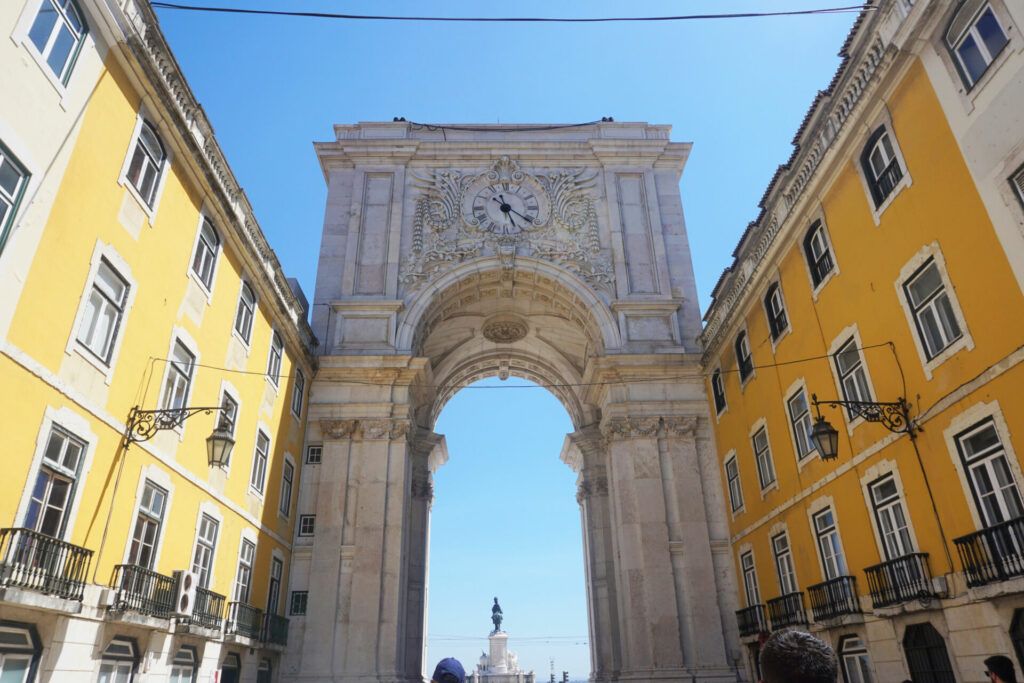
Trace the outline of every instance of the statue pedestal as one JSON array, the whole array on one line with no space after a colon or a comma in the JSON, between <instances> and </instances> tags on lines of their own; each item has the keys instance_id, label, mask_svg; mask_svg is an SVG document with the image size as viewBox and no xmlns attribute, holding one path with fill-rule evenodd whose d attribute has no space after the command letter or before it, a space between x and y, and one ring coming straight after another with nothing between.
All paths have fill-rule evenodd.
<instances>
[{"instance_id":1,"label":"statue pedestal","mask_svg":"<svg viewBox=\"0 0 1024 683\"><path fill-rule=\"evenodd\" d=\"M489 653L482 655L476 670L467 677L470 683L534 683L535 677L533 672L524 672L519 667L516 655L508 650L508 634L503 631L492 631L489 635Z\"/></svg>"},{"instance_id":2,"label":"statue pedestal","mask_svg":"<svg viewBox=\"0 0 1024 683\"><path fill-rule=\"evenodd\" d=\"M508 652L507 648L508 634L502 631L494 631L489 636L489 672L503 674L509 672L508 659Z\"/></svg>"}]
</instances>

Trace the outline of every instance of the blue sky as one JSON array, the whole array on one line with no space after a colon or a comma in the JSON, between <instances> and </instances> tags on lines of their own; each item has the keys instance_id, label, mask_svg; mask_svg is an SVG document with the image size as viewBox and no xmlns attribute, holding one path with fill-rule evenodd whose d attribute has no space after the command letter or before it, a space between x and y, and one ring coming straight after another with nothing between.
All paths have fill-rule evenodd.
<instances>
[{"instance_id":1,"label":"blue sky","mask_svg":"<svg viewBox=\"0 0 1024 683\"><path fill-rule=\"evenodd\" d=\"M827 86L838 63L837 52L855 15L636 24L421 24L244 17L158 10L164 31L288 275L298 277L311 301L326 195L311 142L333 139L332 124L406 117L419 122L582 122L613 115L617 120L672 124L672 139L695 144L681 186L701 306L705 308L711 291L777 166L789 157L793 135L816 91ZM486 635L491 594L502 596L512 638L586 635L579 528L571 472L556 459L569 422L556 401L541 389L462 391L447 408L436 429L447 434L452 460L438 476L433 528L430 629L433 635ZM604 0L520 0L516 3L304 0L211 0L207 4L363 13L525 16L643 15L795 9L851 4L843 0L637 0L627 3ZM589 665L585 646L560 646L556 666L584 679ZM547 678L549 649L519 645L523 663ZM436 640L429 657L449 651L479 656L476 645ZM492 495L509 505L496 522L499 534L487 532Z\"/></svg>"}]
</instances>

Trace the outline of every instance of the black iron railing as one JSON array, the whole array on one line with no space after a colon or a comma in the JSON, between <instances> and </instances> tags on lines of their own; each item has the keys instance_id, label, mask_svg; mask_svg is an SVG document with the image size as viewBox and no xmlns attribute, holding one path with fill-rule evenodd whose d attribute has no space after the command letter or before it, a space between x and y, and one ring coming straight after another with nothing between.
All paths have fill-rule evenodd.
<instances>
[{"instance_id":1,"label":"black iron railing","mask_svg":"<svg viewBox=\"0 0 1024 683\"><path fill-rule=\"evenodd\" d=\"M793 592L768 601L767 609L772 631L790 626L807 625L808 621L803 603L803 592Z\"/></svg>"},{"instance_id":2,"label":"black iron railing","mask_svg":"<svg viewBox=\"0 0 1024 683\"><path fill-rule=\"evenodd\" d=\"M852 576L841 576L818 584L808 587L808 594L813 617L816 621L835 618L843 615L861 613L856 587L856 579Z\"/></svg>"},{"instance_id":3,"label":"black iron railing","mask_svg":"<svg viewBox=\"0 0 1024 683\"><path fill-rule=\"evenodd\" d=\"M878 608L889 606L916 599L927 599L934 596L928 564L928 553L912 553L901 557L869 567L865 569L868 581L873 607Z\"/></svg>"},{"instance_id":4,"label":"black iron railing","mask_svg":"<svg viewBox=\"0 0 1024 683\"><path fill-rule=\"evenodd\" d=\"M253 639L260 639L263 622L263 611L243 602L230 602L228 606L228 616L224 631L228 635L238 635Z\"/></svg>"},{"instance_id":5,"label":"black iron railing","mask_svg":"<svg viewBox=\"0 0 1024 683\"><path fill-rule=\"evenodd\" d=\"M874 183L875 187L875 195L876 205L881 205L892 192L903 177L903 173L898 161L895 157L877 178Z\"/></svg>"},{"instance_id":6,"label":"black iron railing","mask_svg":"<svg viewBox=\"0 0 1024 683\"><path fill-rule=\"evenodd\" d=\"M968 586L974 587L1005 580L1014 577L1024 575L1024 518L1016 518L953 540L960 556Z\"/></svg>"},{"instance_id":7,"label":"black iron railing","mask_svg":"<svg viewBox=\"0 0 1024 683\"><path fill-rule=\"evenodd\" d=\"M116 565L111 585L116 591L114 602L110 609L117 611L129 610L159 618L170 618L174 612L176 583L174 579L137 565Z\"/></svg>"},{"instance_id":8,"label":"black iron railing","mask_svg":"<svg viewBox=\"0 0 1024 683\"><path fill-rule=\"evenodd\" d=\"M752 636L769 631L763 604L758 604L736 611L736 615L739 632L741 636Z\"/></svg>"},{"instance_id":9,"label":"black iron railing","mask_svg":"<svg viewBox=\"0 0 1024 683\"><path fill-rule=\"evenodd\" d=\"M196 598L192 615L184 621L206 628L220 630L223 624L226 597L203 588L199 587L196 591Z\"/></svg>"},{"instance_id":10,"label":"black iron railing","mask_svg":"<svg viewBox=\"0 0 1024 683\"><path fill-rule=\"evenodd\" d=\"M16 586L81 602L92 555L92 551L25 528L0 528L0 586Z\"/></svg>"},{"instance_id":11,"label":"black iron railing","mask_svg":"<svg viewBox=\"0 0 1024 683\"><path fill-rule=\"evenodd\" d=\"M275 614L267 613L264 617L263 627L260 639L264 642L283 646L287 646L288 629L289 619Z\"/></svg>"}]
</instances>

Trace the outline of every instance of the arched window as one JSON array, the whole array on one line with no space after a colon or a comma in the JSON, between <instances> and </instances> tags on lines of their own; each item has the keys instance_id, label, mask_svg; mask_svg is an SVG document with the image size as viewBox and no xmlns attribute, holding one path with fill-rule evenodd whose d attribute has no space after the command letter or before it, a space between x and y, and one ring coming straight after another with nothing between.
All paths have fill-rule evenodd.
<instances>
[{"instance_id":1,"label":"arched window","mask_svg":"<svg viewBox=\"0 0 1024 683\"><path fill-rule=\"evenodd\" d=\"M741 380L745 380L749 377L753 370L752 359L746 332L741 332L737 337L735 343L735 349L738 367Z\"/></svg>"},{"instance_id":2,"label":"arched window","mask_svg":"<svg viewBox=\"0 0 1024 683\"><path fill-rule=\"evenodd\" d=\"M861 156L861 164L874 201L875 208L880 207L895 189L904 174L887 127L882 124L868 139Z\"/></svg>"},{"instance_id":3,"label":"arched window","mask_svg":"<svg viewBox=\"0 0 1024 683\"><path fill-rule=\"evenodd\" d=\"M153 208L159 183L164 167L167 156L162 142L153 125L147 121L143 119L137 136L126 176L128 180L148 207Z\"/></svg>"},{"instance_id":4,"label":"arched window","mask_svg":"<svg viewBox=\"0 0 1024 683\"><path fill-rule=\"evenodd\" d=\"M138 662L138 650L134 639L117 637L111 641L102 654L98 679L98 683L132 683Z\"/></svg>"},{"instance_id":5,"label":"arched window","mask_svg":"<svg viewBox=\"0 0 1024 683\"><path fill-rule=\"evenodd\" d=\"M950 662L945 642L942 637L930 623L926 622L908 626L903 639L904 650L911 677L915 683L956 683Z\"/></svg>"},{"instance_id":6,"label":"arched window","mask_svg":"<svg viewBox=\"0 0 1024 683\"><path fill-rule=\"evenodd\" d=\"M232 652L226 655L222 663L220 673L220 683L238 683L240 676L240 658L238 654Z\"/></svg>"},{"instance_id":7,"label":"arched window","mask_svg":"<svg viewBox=\"0 0 1024 683\"><path fill-rule=\"evenodd\" d=\"M780 288L779 283L773 283L768 289L764 300L764 304L773 341L777 340L789 325Z\"/></svg>"},{"instance_id":8,"label":"arched window","mask_svg":"<svg viewBox=\"0 0 1024 683\"><path fill-rule=\"evenodd\" d=\"M199 234L192 265L192 270L208 291L212 290L215 266L220 246L220 240L215 229L210 221L204 218Z\"/></svg>"},{"instance_id":9,"label":"arched window","mask_svg":"<svg viewBox=\"0 0 1024 683\"><path fill-rule=\"evenodd\" d=\"M723 380L719 368L712 373L711 382L715 406L716 414L720 414L727 406Z\"/></svg>"},{"instance_id":10,"label":"arched window","mask_svg":"<svg viewBox=\"0 0 1024 683\"><path fill-rule=\"evenodd\" d=\"M256 306L256 297L251 288L247 283L243 282L241 287L234 326L235 330L247 346L250 342Z\"/></svg>"},{"instance_id":11,"label":"arched window","mask_svg":"<svg viewBox=\"0 0 1024 683\"><path fill-rule=\"evenodd\" d=\"M821 221L815 221L808 230L804 239L804 247L805 255L811 275L814 287L819 286L834 268L834 262L824 228Z\"/></svg>"},{"instance_id":12,"label":"arched window","mask_svg":"<svg viewBox=\"0 0 1024 683\"><path fill-rule=\"evenodd\" d=\"M973 87L984 74L1009 41L1006 32L990 3L970 0L962 4L952 18L946 32L945 41L965 85L969 88Z\"/></svg>"},{"instance_id":13,"label":"arched window","mask_svg":"<svg viewBox=\"0 0 1024 683\"><path fill-rule=\"evenodd\" d=\"M844 683L873 683L874 679L872 675L870 661L866 647L862 639L856 635L849 635L841 638L838 650L842 668Z\"/></svg>"}]
</instances>

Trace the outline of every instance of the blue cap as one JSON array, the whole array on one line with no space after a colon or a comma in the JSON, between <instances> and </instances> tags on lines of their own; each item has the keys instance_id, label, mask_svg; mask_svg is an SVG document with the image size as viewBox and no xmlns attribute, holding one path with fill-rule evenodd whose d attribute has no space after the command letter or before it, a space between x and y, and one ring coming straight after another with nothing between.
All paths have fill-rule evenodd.
<instances>
[{"instance_id":1,"label":"blue cap","mask_svg":"<svg viewBox=\"0 0 1024 683\"><path fill-rule=\"evenodd\" d=\"M465 671L461 663L455 658L449 657L441 660L437 665L432 676L432 680L436 683L465 683Z\"/></svg>"}]
</instances>

